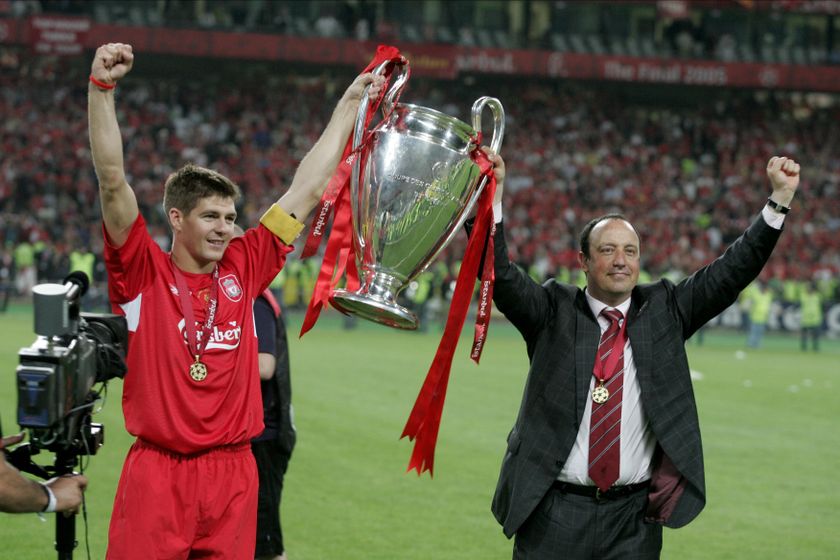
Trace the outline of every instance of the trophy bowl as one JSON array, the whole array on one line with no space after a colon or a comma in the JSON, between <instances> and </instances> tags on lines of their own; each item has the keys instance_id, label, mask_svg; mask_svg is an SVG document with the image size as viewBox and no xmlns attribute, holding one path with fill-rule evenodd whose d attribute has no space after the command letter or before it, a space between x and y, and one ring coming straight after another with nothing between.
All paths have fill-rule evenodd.
<instances>
[{"instance_id":1,"label":"trophy bowl","mask_svg":"<svg viewBox=\"0 0 840 560\"><path fill-rule=\"evenodd\" d=\"M492 151L498 152L504 133L504 109L497 99L485 97L476 100L472 108L472 126L433 109L404 103L392 103L394 93L390 90L383 106L384 120L372 131L369 142L354 163L351 179L351 196L353 240L360 287L356 291L336 290L331 294L331 304L340 311L393 327L412 330L419 326L416 315L397 303L397 296L414 278L424 271L451 240L472 210L484 186L479 167L470 157L477 145L483 109L490 106L494 117ZM366 91L361 102L354 132L354 150L361 144L365 132L363 119L369 102Z\"/></svg>"}]
</instances>

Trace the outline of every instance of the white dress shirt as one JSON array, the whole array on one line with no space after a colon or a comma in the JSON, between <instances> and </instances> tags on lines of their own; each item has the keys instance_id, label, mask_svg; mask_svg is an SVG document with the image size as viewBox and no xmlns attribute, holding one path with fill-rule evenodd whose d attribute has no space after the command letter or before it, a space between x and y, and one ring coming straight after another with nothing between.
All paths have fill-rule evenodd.
<instances>
[{"instance_id":1,"label":"white dress shirt","mask_svg":"<svg viewBox=\"0 0 840 560\"><path fill-rule=\"evenodd\" d=\"M651 464L656 445L656 440L650 427L641 402L641 391L629 339L624 346L624 372L621 420L620 457L619 477L615 485L625 485L649 480L651 476ZM590 486L596 484L588 477L589 439L592 402L592 391L595 385L595 378L592 374L583 416L574 445L557 479L573 484ZM609 326L610 320L600 314L604 308L616 309L626 318L630 305L630 298L615 308L611 308L593 297L586 291L586 298L592 312L598 320L602 335Z\"/></svg>"}]
</instances>

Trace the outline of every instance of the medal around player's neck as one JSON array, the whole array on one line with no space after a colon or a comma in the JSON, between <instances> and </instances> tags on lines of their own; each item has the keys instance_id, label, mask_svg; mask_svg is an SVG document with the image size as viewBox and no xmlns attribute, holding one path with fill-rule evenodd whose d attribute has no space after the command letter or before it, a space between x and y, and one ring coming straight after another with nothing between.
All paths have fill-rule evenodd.
<instances>
[{"instance_id":1,"label":"medal around player's neck","mask_svg":"<svg viewBox=\"0 0 840 560\"><path fill-rule=\"evenodd\" d=\"M218 280L219 274L218 265L215 266L212 275L212 281L210 293L205 311L206 320L202 326L200 337L196 327L192 301L186 281L183 275L176 265L172 263L173 273L175 277L178 289L178 294L185 321L185 328L187 335L187 341L190 353L195 359L189 366L188 373L194 381L201 382L207 378L208 368L201 360L201 355L206 347L205 343L208 339L214 323L218 299Z\"/></svg>"}]
</instances>

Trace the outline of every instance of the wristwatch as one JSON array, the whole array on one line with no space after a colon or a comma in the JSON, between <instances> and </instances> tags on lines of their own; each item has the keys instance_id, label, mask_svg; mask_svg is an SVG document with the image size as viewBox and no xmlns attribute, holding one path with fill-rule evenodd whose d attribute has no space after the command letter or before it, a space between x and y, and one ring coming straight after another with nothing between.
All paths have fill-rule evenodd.
<instances>
[{"instance_id":1,"label":"wristwatch","mask_svg":"<svg viewBox=\"0 0 840 560\"><path fill-rule=\"evenodd\" d=\"M776 202L769 197L767 200L767 205L773 210L781 214L788 214L791 208L782 205Z\"/></svg>"}]
</instances>

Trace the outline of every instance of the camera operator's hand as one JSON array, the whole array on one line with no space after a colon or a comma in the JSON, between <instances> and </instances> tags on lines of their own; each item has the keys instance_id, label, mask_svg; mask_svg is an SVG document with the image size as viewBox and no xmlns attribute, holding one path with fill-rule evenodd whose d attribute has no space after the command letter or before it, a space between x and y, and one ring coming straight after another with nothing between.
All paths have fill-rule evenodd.
<instances>
[{"instance_id":1,"label":"camera operator's hand","mask_svg":"<svg viewBox=\"0 0 840 560\"><path fill-rule=\"evenodd\" d=\"M25 434L21 433L15 435L4 437L0 440L0 450L19 443L23 440Z\"/></svg>"},{"instance_id":2,"label":"camera operator's hand","mask_svg":"<svg viewBox=\"0 0 840 560\"><path fill-rule=\"evenodd\" d=\"M60 511L70 515L78 512L82 499L82 494L88 483L86 477L79 475L67 475L53 479L43 484L23 476L15 467L6 461L5 453L0 450L0 512L16 513L37 512L47 511L49 505L54 507L48 511ZM22 434L3 438L0 442L0 448L19 443L22 438ZM49 494L55 498L54 504Z\"/></svg>"},{"instance_id":3,"label":"camera operator's hand","mask_svg":"<svg viewBox=\"0 0 840 560\"><path fill-rule=\"evenodd\" d=\"M71 474L51 479L45 483L55 495L56 501L56 511L68 514L74 514L78 513L82 500L82 495L88 483L86 476L75 474Z\"/></svg>"}]
</instances>

